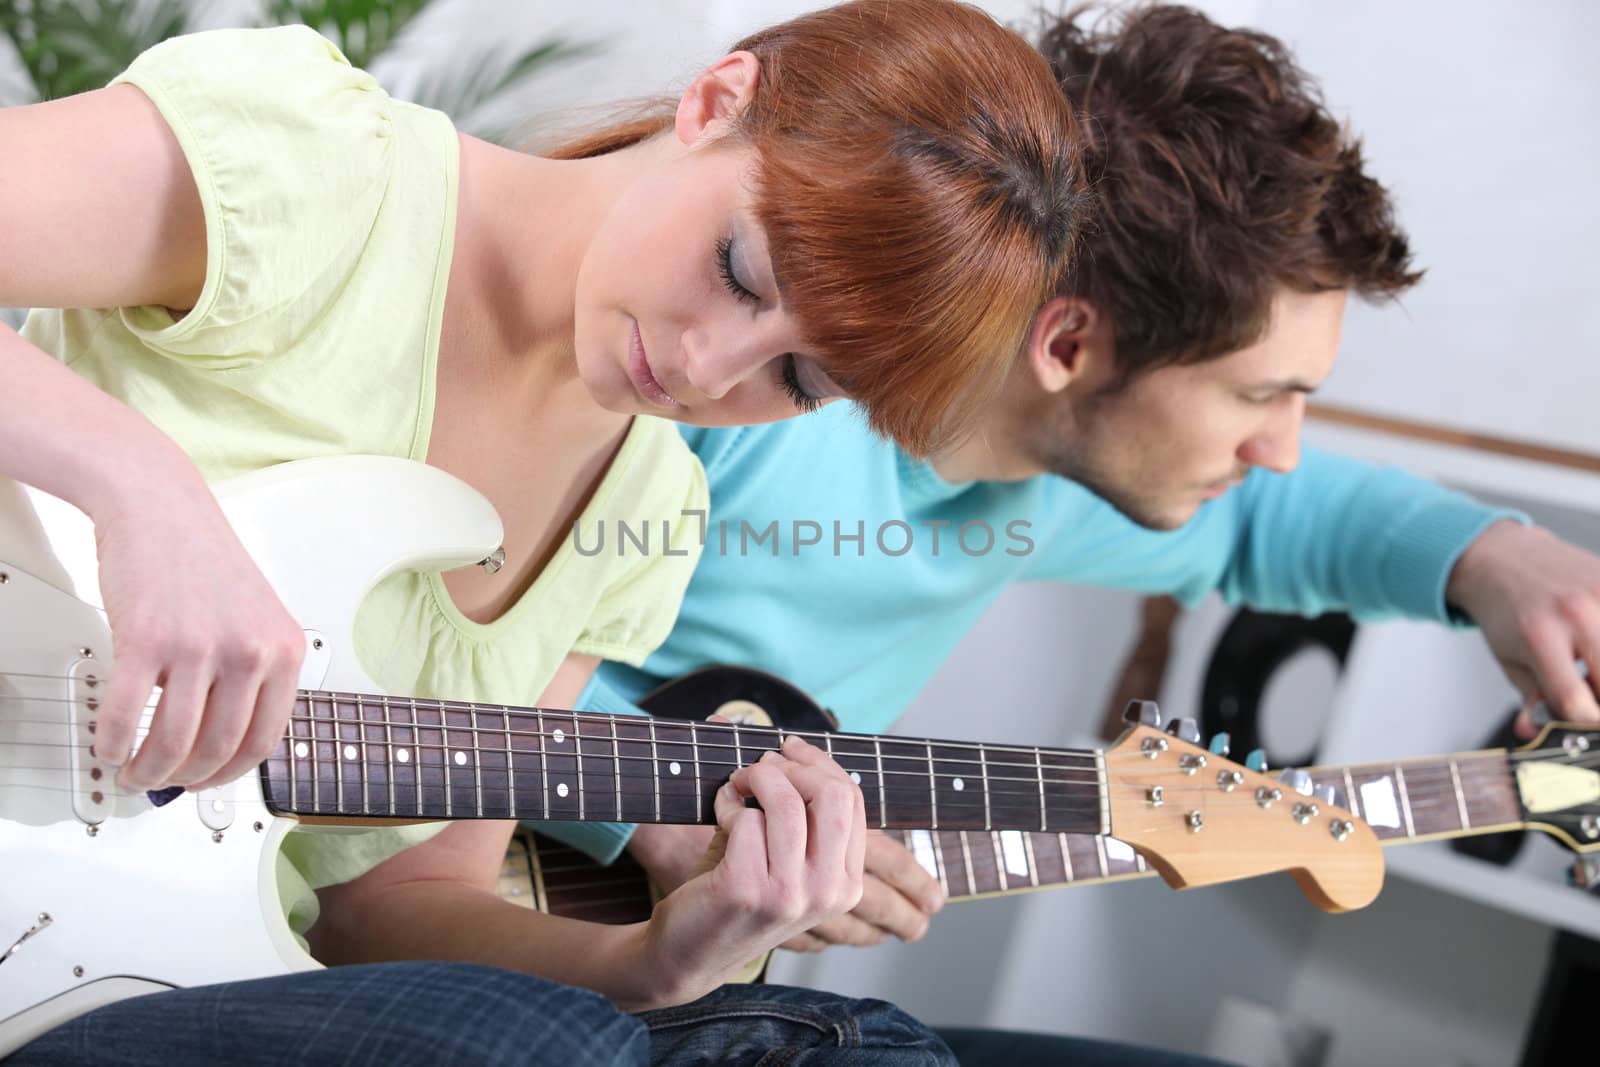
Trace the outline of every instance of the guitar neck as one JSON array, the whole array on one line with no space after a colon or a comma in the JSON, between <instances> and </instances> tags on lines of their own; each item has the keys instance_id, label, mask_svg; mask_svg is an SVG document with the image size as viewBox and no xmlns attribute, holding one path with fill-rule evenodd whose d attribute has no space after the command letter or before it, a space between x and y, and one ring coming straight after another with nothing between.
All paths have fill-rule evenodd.
<instances>
[{"instance_id":1,"label":"guitar neck","mask_svg":"<svg viewBox=\"0 0 1600 1067\"><path fill-rule=\"evenodd\" d=\"M1349 811L1366 819L1385 844L1474 835L1526 827L1526 816L1507 750L1492 750L1392 762L1308 768L1315 786L1335 786L1344 794ZM904 830L893 833L942 884L949 900L974 899L1040 889L1118 880L1155 873L1141 855L1115 838L1070 834Z\"/></svg>"},{"instance_id":2,"label":"guitar neck","mask_svg":"<svg viewBox=\"0 0 1600 1067\"><path fill-rule=\"evenodd\" d=\"M1109 828L1105 764L1100 752L780 730L767 727L302 690L287 734L260 769L268 807L279 813L325 817L433 819L485 818L692 824L714 822L713 797L735 769L779 748L785 735L796 732L827 752L861 785L869 826L1104 834Z\"/></svg>"}]
</instances>

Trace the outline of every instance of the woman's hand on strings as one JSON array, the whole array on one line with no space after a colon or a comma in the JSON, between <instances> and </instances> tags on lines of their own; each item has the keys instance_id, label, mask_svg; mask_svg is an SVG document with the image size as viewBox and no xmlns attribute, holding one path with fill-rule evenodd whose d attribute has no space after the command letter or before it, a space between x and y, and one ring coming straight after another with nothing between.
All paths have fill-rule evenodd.
<instances>
[{"instance_id":1,"label":"woman's hand on strings","mask_svg":"<svg viewBox=\"0 0 1600 1067\"><path fill-rule=\"evenodd\" d=\"M855 907L861 898L866 837L864 802L859 788L829 756L796 737L789 737L781 750L737 771L715 797L717 831L703 864L704 870L662 901L649 925L657 973L670 974L688 1000L721 983L727 975L769 949ZM746 807L745 800L753 797L761 807Z\"/></svg>"},{"instance_id":2,"label":"woman's hand on strings","mask_svg":"<svg viewBox=\"0 0 1600 1067\"><path fill-rule=\"evenodd\" d=\"M176 784L196 789L230 782L264 759L282 736L294 700L305 637L238 540L198 472L185 462L142 479L138 491L94 514L102 596L112 631L114 664L96 715L96 756L122 769L117 780L124 789L141 790ZM146 736L136 737L155 686L162 689Z\"/></svg>"}]
</instances>

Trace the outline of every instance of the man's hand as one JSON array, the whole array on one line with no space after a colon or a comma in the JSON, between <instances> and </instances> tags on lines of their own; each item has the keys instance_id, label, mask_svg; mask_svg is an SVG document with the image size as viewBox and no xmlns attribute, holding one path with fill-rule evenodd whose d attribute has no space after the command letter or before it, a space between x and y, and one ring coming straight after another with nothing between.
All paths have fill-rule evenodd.
<instances>
[{"instance_id":1,"label":"man's hand","mask_svg":"<svg viewBox=\"0 0 1600 1067\"><path fill-rule=\"evenodd\" d=\"M887 934L912 943L926 935L930 916L944 905L944 891L903 845L879 831L868 831L862 899L853 911L833 917L779 946L796 951L817 952L833 944L868 946L879 944Z\"/></svg>"},{"instance_id":2,"label":"man's hand","mask_svg":"<svg viewBox=\"0 0 1600 1067\"><path fill-rule=\"evenodd\" d=\"M1507 675L1523 695L1526 706L1517 728L1524 737L1534 733L1527 709L1541 697L1558 718L1600 724L1600 558L1541 530L1506 521L1493 524L1466 549L1453 570L1446 590L1447 600L1475 620Z\"/></svg>"},{"instance_id":3,"label":"man's hand","mask_svg":"<svg viewBox=\"0 0 1600 1067\"><path fill-rule=\"evenodd\" d=\"M920 939L927 931L930 916L944 905L944 892L907 849L881 832L868 831L862 900L852 912L834 917L780 946L797 951L819 951L831 944L875 945L889 934L909 943ZM706 855L713 836L712 827L645 825L636 828L628 847L664 895L715 865L717 858Z\"/></svg>"}]
</instances>

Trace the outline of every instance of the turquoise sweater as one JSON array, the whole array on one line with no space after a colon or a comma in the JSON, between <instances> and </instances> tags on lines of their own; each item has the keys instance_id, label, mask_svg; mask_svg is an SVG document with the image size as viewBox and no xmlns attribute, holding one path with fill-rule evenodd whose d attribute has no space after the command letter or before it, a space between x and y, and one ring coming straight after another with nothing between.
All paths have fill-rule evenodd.
<instances>
[{"instance_id":1,"label":"turquoise sweater","mask_svg":"<svg viewBox=\"0 0 1600 1067\"><path fill-rule=\"evenodd\" d=\"M710 662L757 666L794 682L836 713L847 731L885 732L999 593L1014 581L1058 581L1173 594L1190 604L1212 592L1266 610L1313 615L1340 608L1365 621L1398 616L1451 621L1443 593L1454 561L1489 523L1508 515L1401 472L1307 449L1296 472L1286 476L1256 469L1233 491L1202 506L1193 520L1174 532L1140 529L1081 486L1053 476L1017 482L946 483L933 469L869 434L854 408L837 403L805 417L760 427L682 429L707 471L713 505L709 518L684 517L705 532L705 549L669 639L640 669L607 662L579 700L585 710L638 711L628 702L664 680ZM615 858L632 827L562 824L556 835L602 859ZM637 552L638 539L618 539L616 530L578 530L588 550Z\"/></svg>"}]
</instances>

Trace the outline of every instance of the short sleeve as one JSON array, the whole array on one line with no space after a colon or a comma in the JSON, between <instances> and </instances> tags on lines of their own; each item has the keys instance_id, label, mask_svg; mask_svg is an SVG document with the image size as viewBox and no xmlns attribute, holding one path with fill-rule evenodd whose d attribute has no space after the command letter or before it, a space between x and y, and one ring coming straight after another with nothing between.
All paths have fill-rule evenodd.
<instances>
[{"instance_id":1,"label":"short sleeve","mask_svg":"<svg viewBox=\"0 0 1600 1067\"><path fill-rule=\"evenodd\" d=\"M703 548L710 500L703 468L670 422L652 419L652 430L640 443L634 468L618 480L612 495L625 508L610 518L613 523L623 516L646 517L658 536L651 550L634 553L611 575L572 651L638 666L667 639L675 622L684 595Z\"/></svg>"},{"instance_id":2,"label":"short sleeve","mask_svg":"<svg viewBox=\"0 0 1600 1067\"><path fill-rule=\"evenodd\" d=\"M292 346L332 302L360 258L387 189L393 152L391 101L371 76L352 67L333 44L307 27L211 31L174 38L145 51L114 83L134 84L154 102L173 131L192 170L204 209L208 268L197 306L176 323L164 307L123 308L123 321L147 346L177 358L202 358L222 366L245 365Z\"/></svg>"}]
</instances>

